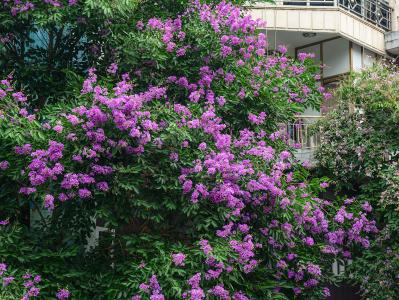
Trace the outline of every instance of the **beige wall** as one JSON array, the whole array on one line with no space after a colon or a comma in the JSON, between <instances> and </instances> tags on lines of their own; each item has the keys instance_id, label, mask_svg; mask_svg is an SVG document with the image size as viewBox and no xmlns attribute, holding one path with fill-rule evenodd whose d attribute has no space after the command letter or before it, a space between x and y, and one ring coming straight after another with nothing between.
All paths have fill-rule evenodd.
<instances>
[{"instance_id":1,"label":"beige wall","mask_svg":"<svg viewBox=\"0 0 399 300\"><path fill-rule=\"evenodd\" d=\"M330 77L335 76L341 74L347 73L351 70L350 61L351 63L350 54L350 45L348 40L342 38L329 41L322 44L323 52L323 63L325 66L323 70L323 77Z\"/></svg>"},{"instance_id":2,"label":"beige wall","mask_svg":"<svg viewBox=\"0 0 399 300\"><path fill-rule=\"evenodd\" d=\"M297 54L300 52L315 53L315 62L323 64L325 66L322 74L324 78L330 78L349 73L351 71L357 71L363 68L372 65L376 60L378 55L374 52L360 45L350 41L342 37L335 38L318 42L308 46L303 46L296 49Z\"/></svg>"},{"instance_id":3,"label":"beige wall","mask_svg":"<svg viewBox=\"0 0 399 300\"><path fill-rule=\"evenodd\" d=\"M255 18L259 18L267 22L267 28L271 29L280 30L299 31L326 32L335 33L368 48L381 55L385 55L384 31L376 26L338 7L326 7L314 8L285 6L263 5L258 5L250 10L251 15Z\"/></svg>"},{"instance_id":4,"label":"beige wall","mask_svg":"<svg viewBox=\"0 0 399 300\"><path fill-rule=\"evenodd\" d=\"M391 19L392 17L392 31L398 31L399 29L399 24L398 20L399 12L399 1L393 0L389 0L389 4L393 9Z\"/></svg>"}]
</instances>

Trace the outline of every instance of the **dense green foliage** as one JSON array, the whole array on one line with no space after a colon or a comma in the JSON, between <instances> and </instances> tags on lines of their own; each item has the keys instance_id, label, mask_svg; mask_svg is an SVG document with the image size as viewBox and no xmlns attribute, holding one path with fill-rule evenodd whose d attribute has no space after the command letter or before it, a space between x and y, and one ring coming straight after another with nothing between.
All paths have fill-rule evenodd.
<instances>
[{"instance_id":1,"label":"dense green foliage","mask_svg":"<svg viewBox=\"0 0 399 300\"><path fill-rule=\"evenodd\" d=\"M267 40L264 34L256 32L258 22L244 15L239 8L224 2L216 6L203 5L220 1L80 1L36 0L30 8L4 0L1 12L2 22L8 32L1 40L0 61L4 79L0 83L0 275L3 281L0 297L7 300L37 296L41 299L60 299L103 299L235 299L283 299L304 298L319 299L329 296L326 286L337 281L330 268L334 260L345 261L369 246L369 238L376 230L361 199L354 203L340 198L333 202L317 198L328 186L328 178L312 178L306 165L295 161L292 148L288 146L284 124L309 107L318 109L323 98L330 96L319 85L320 73L308 54L300 54L298 61L285 56L286 48L282 47L272 55L266 53ZM106 228L97 243L87 243L97 225Z\"/></svg>"},{"instance_id":2,"label":"dense green foliage","mask_svg":"<svg viewBox=\"0 0 399 300\"><path fill-rule=\"evenodd\" d=\"M185 11L191 2L190 0L124 0L110 1L106 0L52 1L35 0L22 3L33 3L34 8L10 13L13 7L22 7L4 0L0 4L0 77L4 78L13 71L19 87L23 87L31 96L31 102L35 102L37 107L42 107L47 103L67 100L71 95L65 87L69 79L70 72L81 75L90 67L106 67L118 57L118 37L122 37L133 28L138 20L147 20L153 17L159 17L164 19L177 16ZM252 1L235 0L234 4L250 4ZM208 3L220 2L212 0Z\"/></svg>"},{"instance_id":3,"label":"dense green foliage","mask_svg":"<svg viewBox=\"0 0 399 300\"><path fill-rule=\"evenodd\" d=\"M375 209L375 216L381 229L380 234L361 258L355 259L349 270L348 276L350 280L360 285L363 293L367 299L397 299L399 292L399 202L398 198L399 182L398 156L399 146L398 134L399 112L399 73L396 67L381 63L359 73L353 74L336 92L338 107L320 124L322 143L317 155L320 166L334 181L340 193L355 196L361 201L368 201Z\"/></svg>"}]
</instances>

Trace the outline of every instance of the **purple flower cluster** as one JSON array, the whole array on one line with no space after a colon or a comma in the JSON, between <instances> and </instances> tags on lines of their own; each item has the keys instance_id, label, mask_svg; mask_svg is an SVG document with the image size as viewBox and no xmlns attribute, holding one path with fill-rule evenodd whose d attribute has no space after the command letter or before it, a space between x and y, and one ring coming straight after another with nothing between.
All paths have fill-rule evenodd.
<instances>
[{"instance_id":1,"label":"purple flower cluster","mask_svg":"<svg viewBox=\"0 0 399 300\"><path fill-rule=\"evenodd\" d=\"M1 161L0 164L0 170L4 170L3 171L9 168L9 162L7 161Z\"/></svg>"},{"instance_id":2,"label":"purple flower cluster","mask_svg":"<svg viewBox=\"0 0 399 300\"><path fill-rule=\"evenodd\" d=\"M2 276L7 270L7 265L4 263L0 263L0 276Z\"/></svg>"},{"instance_id":3,"label":"purple flower cluster","mask_svg":"<svg viewBox=\"0 0 399 300\"><path fill-rule=\"evenodd\" d=\"M57 292L56 296L58 300L65 300L69 299L70 295L70 292L66 289L61 289Z\"/></svg>"},{"instance_id":4,"label":"purple flower cluster","mask_svg":"<svg viewBox=\"0 0 399 300\"><path fill-rule=\"evenodd\" d=\"M188 284L191 288L191 290L182 294L182 298L185 299L187 298L191 300L200 300L205 298L205 294L203 290L200 286L201 279L201 275L202 274L198 273L193 276L187 281Z\"/></svg>"},{"instance_id":5,"label":"purple flower cluster","mask_svg":"<svg viewBox=\"0 0 399 300\"><path fill-rule=\"evenodd\" d=\"M295 165L283 134L266 132L264 124L271 116L262 111L249 113L248 120L252 129L246 128L236 132L222 117L223 108L231 102L245 102L247 97L259 97L262 86L270 83L269 78L286 76L293 78L305 72L306 66L294 63L284 55L288 50L280 45L278 55L266 56L267 42L264 33L254 34L260 22L242 14L239 8L223 1L214 7L196 1L190 13L209 26L220 38L215 58L234 61L234 68L215 68L211 57L205 57L194 82L183 76L171 75L164 86L151 86L145 92L134 93L129 74L123 74L122 79L111 90L99 84L95 69L90 69L81 91L81 96L91 100L84 105L73 108L70 113L61 115L55 124L46 123L42 128L55 138L49 140L47 149L37 149L29 144L17 146L14 151L28 161L24 172L27 184L19 189L22 195L39 194L48 210L53 210L67 200L89 201L98 193L105 193L111 188L112 178L118 170L113 168L112 161L121 157L137 158L150 149L169 149L166 155L171 165L181 167L180 183L182 191L195 206L205 204L224 212L224 217L214 235L218 242L202 239L198 243L204 258L205 271L194 275L187 282L189 289L181 296L193 300L209 298L245 300L249 298L240 291L234 290L219 282L225 273L236 271L243 277L261 268L274 268L276 281L289 280L295 285L293 292L297 295L322 284L322 265L316 265L299 256L311 252L323 261L336 256L350 257L349 248L355 244L367 248L369 244L368 236L378 231L374 221L370 221L367 215L372 209L368 203L362 204L363 211L358 214L351 212L350 203L344 205L331 217L326 214L330 209L329 203L315 197L308 182L297 179L293 172ZM146 24L140 22L135 25L140 30L160 33L165 52L182 59L195 48L186 40L183 15L173 20L150 19ZM160 106L175 120L177 128L200 138L198 142L183 140L171 145L162 136L168 133L169 124L158 116ZM296 89L285 86L283 101L299 104L306 103L312 93L324 94L324 90L312 90L305 84ZM151 300L165 300L158 278L154 274L148 281L139 284L140 293L148 295ZM246 86L240 86L228 97L213 87L221 85L233 86L239 75L235 68L245 68L251 72ZM21 93L13 92L8 82L2 82L2 90L24 109L27 98ZM40 289L35 286L36 281L27 275L25 285L28 290L25 299L39 294ZM184 253L172 253L174 267L183 267L189 258ZM216 247L219 242L226 247L229 258L225 263L217 259ZM188 99L187 103L168 97L169 90L182 89ZM70 291L63 289L56 294L59 300L69 299ZM190 163L185 160L185 154L191 150L190 145L194 148L195 157ZM106 72L115 75L119 67L113 63ZM207 290L201 288L202 275L211 288ZM5 170L10 167L7 161L1 161L0 169ZM61 6L59 1L45 0L48 5ZM0 264L0 276L6 271L7 265ZM311 56L299 53L299 60L303 61ZM318 187L327 188L329 184L322 182ZM142 299L139 294L131 299ZM276 86L275 93L280 92L280 87Z\"/></svg>"},{"instance_id":6,"label":"purple flower cluster","mask_svg":"<svg viewBox=\"0 0 399 300\"><path fill-rule=\"evenodd\" d=\"M132 84L128 82L129 76L125 74L122 81L115 86L113 96L108 93L106 89L96 85L97 77L94 69L90 69L88 78L83 85L82 94L90 94L93 98L93 105L87 107L81 106L74 108L70 114L61 116L65 117L59 121L51 128L57 132L59 141L49 140L47 149L33 149L31 144L27 144L15 147L15 152L19 155L30 157L30 163L23 172L28 175L30 186L21 187L20 193L27 195L48 190L47 186L56 184L60 188L55 188L59 193L43 195L44 206L50 210L55 208L57 199L62 202L76 198L86 199L91 198L96 191L105 192L110 188L104 176L110 175L113 171L111 166L99 164L99 159L103 157L108 161L112 156L112 152L116 149L130 155L139 155L143 153L145 145L151 141L153 133L157 132L160 127L157 122L153 121L151 112L145 109L145 105L154 100L160 100L166 96L166 88L152 87L146 92L134 95L126 94L131 90ZM79 141L85 144L70 156L77 165L87 165L90 170L86 173L77 173L65 171L65 164L70 158L65 156L65 144ZM114 140L108 137L103 127L111 123L116 130L127 134L126 140ZM22 102L25 96L19 92L12 95L17 101ZM5 170L10 167L8 161L1 161L0 169ZM171 160L178 161L178 153L171 153ZM12 88L8 81L3 81L6 90ZM48 124L44 130L52 127ZM113 70L117 67L112 65Z\"/></svg>"},{"instance_id":7,"label":"purple flower cluster","mask_svg":"<svg viewBox=\"0 0 399 300\"><path fill-rule=\"evenodd\" d=\"M156 275L152 275L152 276L149 280L149 284L143 283L140 284L139 289L146 293L150 293L150 300L165 300L164 294L163 296L162 294L162 289L158 282ZM132 297L132 300L135 299L140 299L142 298L138 295Z\"/></svg>"},{"instance_id":8,"label":"purple flower cluster","mask_svg":"<svg viewBox=\"0 0 399 300\"><path fill-rule=\"evenodd\" d=\"M33 10L37 7L35 6L34 1L20 0L3 0L3 4L10 12L12 16L16 16L19 14ZM62 1L60 0L42 0L41 2L49 5L52 7L58 8L63 7ZM68 6L73 6L77 4L79 0L67 0L69 1L64 0L66 1Z\"/></svg>"},{"instance_id":9,"label":"purple flower cluster","mask_svg":"<svg viewBox=\"0 0 399 300\"><path fill-rule=\"evenodd\" d=\"M172 254L172 258L173 262L175 265L176 266L184 266L184 261L186 257L187 256L182 253L175 253L177 254Z\"/></svg>"},{"instance_id":10,"label":"purple flower cluster","mask_svg":"<svg viewBox=\"0 0 399 300\"><path fill-rule=\"evenodd\" d=\"M22 300L27 300L31 297L35 297L39 296L40 292L40 288L36 287L42 280L40 275L33 276L32 274L26 273L25 275L21 276L23 280L23 284L24 294L21 299ZM0 263L0 277L2 277L3 286L4 288L8 286L15 281L16 278L13 276L4 276L7 271L7 265L4 263Z\"/></svg>"},{"instance_id":11,"label":"purple flower cluster","mask_svg":"<svg viewBox=\"0 0 399 300\"><path fill-rule=\"evenodd\" d=\"M39 297L41 289L37 286L42 282L42 277L39 275L34 275L30 273L26 273L19 278L22 280L22 284L24 291L24 293L21 300L28 300L34 297ZM0 276L2 279L4 289L12 283L14 284L19 284L14 276L4 276L7 271L7 265L4 263L0 263ZM71 293L66 289L60 289L56 295L57 300L66 300L70 298Z\"/></svg>"}]
</instances>

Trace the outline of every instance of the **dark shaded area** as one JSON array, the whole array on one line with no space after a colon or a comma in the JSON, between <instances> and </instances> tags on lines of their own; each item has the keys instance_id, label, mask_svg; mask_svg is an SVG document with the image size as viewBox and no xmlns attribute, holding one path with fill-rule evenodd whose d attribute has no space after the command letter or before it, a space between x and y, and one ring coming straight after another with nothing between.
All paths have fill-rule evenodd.
<instances>
[{"instance_id":1,"label":"dark shaded area","mask_svg":"<svg viewBox=\"0 0 399 300\"><path fill-rule=\"evenodd\" d=\"M330 286L331 296L326 299L330 300L360 300L362 299L359 293L359 288L348 285L343 285L338 287L334 286Z\"/></svg>"}]
</instances>

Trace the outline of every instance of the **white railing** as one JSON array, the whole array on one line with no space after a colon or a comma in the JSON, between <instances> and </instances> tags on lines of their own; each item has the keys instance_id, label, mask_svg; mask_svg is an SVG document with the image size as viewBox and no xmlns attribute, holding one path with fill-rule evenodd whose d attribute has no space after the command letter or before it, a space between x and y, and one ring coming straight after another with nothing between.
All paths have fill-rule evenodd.
<instances>
[{"instance_id":1,"label":"white railing","mask_svg":"<svg viewBox=\"0 0 399 300\"><path fill-rule=\"evenodd\" d=\"M289 144L297 149L296 155L299 160L304 161L306 160L311 161L314 159L314 154L315 150L319 147L320 143L320 135L312 128L315 123L323 117L321 116L298 116L294 122L286 125L286 133Z\"/></svg>"},{"instance_id":2,"label":"white railing","mask_svg":"<svg viewBox=\"0 0 399 300\"><path fill-rule=\"evenodd\" d=\"M281 0L277 2L281 5L301 6L335 6L335 0Z\"/></svg>"},{"instance_id":3,"label":"white railing","mask_svg":"<svg viewBox=\"0 0 399 300\"><path fill-rule=\"evenodd\" d=\"M363 19L387 31L391 31L392 19L392 9L389 5L387 1L383 0L279 0L274 2L279 6L283 5L284 6L317 7L339 7L354 14Z\"/></svg>"}]
</instances>

